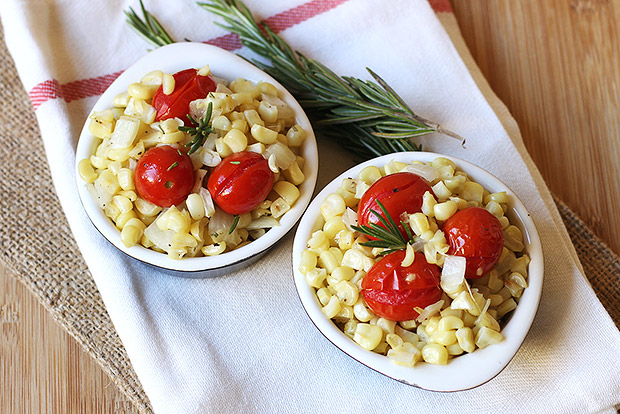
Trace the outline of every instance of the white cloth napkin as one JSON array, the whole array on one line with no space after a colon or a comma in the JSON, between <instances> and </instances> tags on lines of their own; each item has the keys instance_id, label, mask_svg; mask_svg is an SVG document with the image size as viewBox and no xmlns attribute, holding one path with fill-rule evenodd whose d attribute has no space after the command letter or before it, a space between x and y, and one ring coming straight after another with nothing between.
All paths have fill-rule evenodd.
<instances>
[{"instance_id":1,"label":"white cloth napkin","mask_svg":"<svg viewBox=\"0 0 620 414\"><path fill-rule=\"evenodd\" d=\"M531 331L513 361L498 377L475 389L454 393L433 393L404 385L374 372L337 350L317 331L304 312L296 294L291 275L291 234L253 267L223 277L200 280L178 279L142 266L120 254L96 232L81 209L75 186L74 153L77 138L91 106L111 79L145 53L148 46L128 28L122 11L138 1L2 0L0 10L6 40L26 90L30 92L36 110L55 186L74 234L137 373L157 413L242 412L536 412L615 412L614 405L620 403L620 335L588 284L544 182L526 152L514 121L480 76L463 43L447 1L432 1L455 44L426 0L395 0L380 3L372 0L247 0L247 4L261 19L276 16L272 21L287 29L280 34L298 50L321 61L339 73L367 78L366 65L384 77L418 113L468 137L467 150L448 138L435 136L424 139L425 149L465 158L494 173L517 193L532 214L543 242L546 274L541 305ZM211 40L227 34L212 23L214 17L191 2L150 2L146 4L176 39ZM328 161L345 153L321 142L321 186L348 166Z\"/></svg>"}]
</instances>

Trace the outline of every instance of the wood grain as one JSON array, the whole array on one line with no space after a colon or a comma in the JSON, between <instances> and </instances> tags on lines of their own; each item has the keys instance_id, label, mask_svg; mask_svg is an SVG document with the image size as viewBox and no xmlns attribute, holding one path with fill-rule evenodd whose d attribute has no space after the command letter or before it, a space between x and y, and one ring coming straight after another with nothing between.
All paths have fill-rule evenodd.
<instances>
[{"instance_id":1,"label":"wood grain","mask_svg":"<svg viewBox=\"0 0 620 414\"><path fill-rule=\"evenodd\" d=\"M620 252L620 215L616 212L620 190L620 176L615 168L620 164L620 49L619 44L620 0L451 0L466 42L483 73L498 96L508 107L520 125L525 143L552 191L568 204L616 253ZM135 411L131 404L73 339L60 328L24 286L17 282L0 263L0 371L3 380L0 386L0 413L49 412L122 413Z\"/></svg>"},{"instance_id":2,"label":"wood grain","mask_svg":"<svg viewBox=\"0 0 620 414\"><path fill-rule=\"evenodd\" d=\"M15 279L7 268L0 262L0 373L2 380L0 384L0 413L14 414L27 413L137 413L132 403L122 394L88 354L82 351L79 344L60 327L24 285Z\"/></svg>"},{"instance_id":3,"label":"wood grain","mask_svg":"<svg viewBox=\"0 0 620 414\"><path fill-rule=\"evenodd\" d=\"M620 82L620 0L549 0L545 1L483 0L452 0L452 4L466 42L483 73L498 96L507 106L520 126L525 144L551 190L585 221L594 232L608 244L615 253L620 253L620 215L618 211L620 188Z\"/></svg>"}]
</instances>

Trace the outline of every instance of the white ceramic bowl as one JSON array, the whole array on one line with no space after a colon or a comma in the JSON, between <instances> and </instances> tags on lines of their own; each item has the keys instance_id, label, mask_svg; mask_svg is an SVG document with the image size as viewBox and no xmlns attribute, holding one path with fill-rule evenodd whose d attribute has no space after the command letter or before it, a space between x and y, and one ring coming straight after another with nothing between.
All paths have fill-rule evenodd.
<instances>
[{"instance_id":1,"label":"white ceramic bowl","mask_svg":"<svg viewBox=\"0 0 620 414\"><path fill-rule=\"evenodd\" d=\"M158 69L170 74L188 68L200 68L207 64L215 76L231 81L241 77L253 82L266 81L276 86L281 93L282 99L294 110L297 122L308 133L302 148L302 155L306 161L303 169L306 179L300 186L300 196L292 208L280 218L280 226L272 228L262 237L241 248L216 256L174 260L161 253L139 246L128 248L121 242L119 231L105 215L86 188L86 183L80 178L77 168L78 162L92 154L97 141L88 130L88 121L84 126L79 139L76 152L76 177L78 190L83 206L96 229L108 240L120 250L133 258L173 274L186 277L208 277L228 273L250 264L262 255L293 228L309 204L316 182L318 171L318 157L316 141L310 122L299 104L288 91L273 78L238 56L217 47L205 44L185 42L161 47L147 54L120 75L103 94L93 108L92 112L105 110L112 107L114 96L126 90L129 84L138 81L148 72Z\"/></svg>"},{"instance_id":2,"label":"white ceramic bowl","mask_svg":"<svg viewBox=\"0 0 620 414\"><path fill-rule=\"evenodd\" d=\"M309 317L325 337L348 355L365 365L387 376L404 383L424 389L436 391L456 391L469 389L480 385L490 380L502 371L514 356L521 345L532 323L537 310L542 290L543 276L543 256L539 238L532 219L522 203L508 187L488 172L464 160L437 154L424 152L408 152L388 155L373 159L357 166L343 173L323 189L310 205L299 224L293 246L293 261L294 279L300 299ZM429 162L440 156L448 158L455 162L457 168L467 172L470 177L491 192L506 191L511 200L506 216L523 231L525 242L525 250L531 259L528 270L529 286L525 289L516 309L502 330L504 340L498 344L456 357L443 367L426 363L418 363L412 368L400 366L393 363L386 357L364 349L347 336L330 320L321 311L321 306L315 294L315 289L309 286L303 274L298 270L302 253L312 233L320 228L322 220L319 206L329 193L334 192L341 184L344 178L357 176L362 169L371 165L381 167L393 160L409 163L415 161Z\"/></svg>"}]
</instances>

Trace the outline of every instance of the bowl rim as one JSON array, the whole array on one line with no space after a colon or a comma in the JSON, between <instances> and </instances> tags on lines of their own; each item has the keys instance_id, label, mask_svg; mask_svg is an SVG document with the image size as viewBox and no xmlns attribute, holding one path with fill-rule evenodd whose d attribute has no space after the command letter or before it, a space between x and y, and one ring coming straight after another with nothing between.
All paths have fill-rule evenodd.
<instances>
[{"instance_id":1,"label":"bowl rim","mask_svg":"<svg viewBox=\"0 0 620 414\"><path fill-rule=\"evenodd\" d=\"M316 196L299 223L293 244L293 276L299 298L304 309L313 323L324 336L337 347L352 358L376 371L400 382L427 390L446 392L467 390L483 384L497 376L510 362L522 344L530 328L536 314L540 300L544 275L543 268L542 246L534 223L529 213L521 201L510 188L489 172L467 161L455 157L429 152L404 152L385 155L369 160L346 171L333 180ZM491 192L504 191L510 196L509 214L513 215L511 223L519 226L523 232L527 252L531 260L528 266L528 288L525 289L517 307L507 324L501 329L505 339L497 344L454 358L445 367L424 363L411 368L394 364L386 357L364 349L347 336L329 319L321 311L321 306L312 287L307 283L303 274L298 270L301 254L312 231L316 229L321 220L319 206L326 196L337 188L344 178L355 177L366 166L383 166L393 160L407 163L414 161L428 162L438 157L443 157L451 160L470 177ZM519 222L513 223L515 218Z\"/></svg>"},{"instance_id":2,"label":"bowl rim","mask_svg":"<svg viewBox=\"0 0 620 414\"><path fill-rule=\"evenodd\" d=\"M270 248L282 238L295 226L310 202L315 188L318 175L318 152L315 134L305 112L293 96L278 82L269 75L239 56L216 46L203 43L183 42L160 47L148 53L133 64L119 76L114 81L99 98L89 113L78 139L75 156L75 173L80 201L94 227L111 243L121 251L134 259L165 270L193 274L211 270L215 270L238 264L259 254ZM297 123L303 127L306 132L306 138L302 146L302 154L305 160L303 170L305 181L299 186L300 196L291 209L280 218L280 226L272 228L266 235L240 248L216 256L184 258L180 260L171 259L164 253L157 252L139 245L128 248L120 241L120 232L105 215L87 189L87 183L81 179L78 168L79 162L92 154L97 140L88 130L90 115L96 112L112 108L114 95L126 90L129 84L138 81L150 71L159 69L167 73L172 73L189 68L200 68L208 64L214 76L231 81L238 78L243 78L254 82L265 81L274 85L281 94L281 99L289 105L295 113Z\"/></svg>"}]
</instances>

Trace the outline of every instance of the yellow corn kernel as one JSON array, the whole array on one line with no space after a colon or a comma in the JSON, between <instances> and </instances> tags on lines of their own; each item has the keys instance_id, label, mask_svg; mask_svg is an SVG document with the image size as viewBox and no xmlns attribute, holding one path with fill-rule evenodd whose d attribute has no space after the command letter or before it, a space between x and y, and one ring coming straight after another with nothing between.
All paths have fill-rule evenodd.
<instances>
[{"instance_id":1,"label":"yellow corn kernel","mask_svg":"<svg viewBox=\"0 0 620 414\"><path fill-rule=\"evenodd\" d=\"M142 221L137 218L130 218L123 227L121 231L121 240L126 247L130 247L138 244L141 239L143 235L143 232L146 227Z\"/></svg>"},{"instance_id":2,"label":"yellow corn kernel","mask_svg":"<svg viewBox=\"0 0 620 414\"><path fill-rule=\"evenodd\" d=\"M165 144L169 144L178 143L186 139L185 133L181 131L175 131L177 132L172 132L163 134L161 137L161 142Z\"/></svg>"},{"instance_id":3,"label":"yellow corn kernel","mask_svg":"<svg viewBox=\"0 0 620 414\"><path fill-rule=\"evenodd\" d=\"M431 337L431 342L446 346L457 342L456 336L454 330L449 330L445 331L441 330L436 331Z\"/></svg>"},{"instance_id":4,"label":"yellow corn kernel","mask_svg":"<svg viewBox=\"0 0 620 414\"><path fill-rule=\"evenodd\" d=\"M210 67L208 64L204 66L197 71L197 75L202 76L209 76L211 73Z\"/></svg>"},{"instance_id":5,"label":"yellow corn kernel","mask_svg":"<svg viewBox=\"0 0 620 414\"><path fill-rule=\"evenodd\" d=\"M122 108L127 106L129 102L130 96L129 98L129 93L126 91L118 94L113 98L113 103L115 107L117 107Z\"/></svg>"},{"instance_id":6,"label":"yellow corn kernel","mask_svg":"<svg viewBox=\"0 0 620 414\"><path fill-rule=\"evenodd\" d=\"M287 181L279 181L273 185L273 189L280 197L284 199L289 206L292 206L299 197L300 193L299 189L293 184ZM333 239L333 236L329 237Z\"/></svg>"},{"instance_id":7,"label":"yellow corn kernel","mask_svg":"<svg viewBox=\"0 0 620 414\"><path fill-rule=\"evenodd\" d=\"M337 234L334 239L338 245L339 248L344 251L348 250L352 248L355 240L354 233L347 229L344 229Z\"/></svg>"},{"instance_id":8,"label":"yellow corn kernel","mask_svg":"<svg viewBox=\"0 0 620 414\"><path fill-rule=\"evenodd\" d=\"M253 138L262 143L267 145L272 144L276 142L278 137L278 133L277 132L267 128L265 126L254 123L250 129L250 132Z\"/></svg>"},{"instance_id":9,"label":"yellow corn kernel","mask_svg":"<svg viewBox=\"0 0 620 414\"><path fill-rule=\"evenodd\" d=\"M458 343L459 342L454 342L454 343L447 345L446 348L447 351L449 356L455 356L460 355L464 352L463 350Z\"/></svg>"},{"instance_id":10,"label":"yellow corn kernel","mask_svg":"<svg viewBox=\"0 0 620 414\"><path fill-rule=\"evenodd\" d=\"M117 175L117 179L120 186L123 190L131 190L135 189L133 177L133 171L128 168L121 168Z\"/></svg>"},{"instance_id":11,"label":"yellow corn kernel","mask_svg":"<svg viewBox=\"0 0 620 414\"><path fill-rule=\"evenodd\" d=\"M282 198L280 197L275 200L271 203L270 210L272 217L277 218L281 217L285 213L290 210L290 205Z\"/></svg>"},{"instance_id":12,"label":"yellow corn kernel","mask_svg":"<svg viewBox=\"0 0 620 414\"><path fill-rule=\"evenodd\" d=\"M221 115L216 117L212 120L212 126L215 130L220 131L230 131L232 126L232 124L230 120L225 116Z\"/></svg>"},{"instance_id":13,"label":"yellow corn kernel","mask_svg":"<svg viewBox=\"0 0 620 414\"><path fill-rule=\"evenodd\" d=\"M93 183L97 178L97 174L96 174L90 161L90 159L82 159L78 164L78 171L80 176L85 182L89 183Z\"/></svg>"},{"instance_id":14,"label":"yellow corn kernel","mask_svg":"<svg viewBox=\"0 0 620 414\"><path fill-rule=\"evenodd\" d=\"M261 81L256 84L256 89L261 93L272 96L278 96L278 91L276 87L272 84L267 82Z\"/></svg>"},{"instance_id":15,"label":"yellow corn kernel","mask_svg":"<svg viewBox=\"0 0 620 414\"><path fill-rule=\"evenodd\" d=\"M387 175L399 172L406 168L408 164L404 163L393 160L387 163L384 167L385 174Z\"/></svg>"},{"instance_id":16,"label":"yellow corn kernel","mask_svg":"<svg viewBox=\"0 0 620 414\"><path fill-rule=\"evenodd\" d=\"M503 336L501 333L494 330L486 327L487 326L482 326L476 335L475 343L481 349L493 344L497 344L503 340Z\"/></svg>"},{"instance_id":17,"label":"yellow corn kernel","mask_svg":"<svg viewBox=\"0 0 620 414\"><path fill-rule=\"evenodd\" d=\"M511 250L515 252L521 252L524 248L523 240L523 236L521 230L517 227L513 225L509 225L506 229L503 230L504 242L504 246Z\"/></svg>"},{"instance_id":18,"label":"yellow corn kernel","mask_svg":"<svg viewBox=\"0 0 620 414\"><path fill-rule=\"evenodd\" d=\"M133 203L127 198L119 195L115 195L112 199L112 203L119 209L120 213L126 213L132 210L133 208Z\"/></svg>"},{"instance_id":19,"label":"yellow corn kernel","mask_svg":"<svg viewBox=\"0 0 620 414\"><path fill-rule=\"evenodd\" d=\"M516 301L512 298L510 298L499 305L496 310L497 310L497 318L501 318L508 313L513 310L516 309L517 305Z\"/></svg>"},{"instance_id":20,"label":"yellow corn kernel","mask_svg":"<svg viewBox=\"0 0 620 414\"><path fill-rule=\"evenodd\" d=\"M448 315L450 316L442 316L438 324L438 330L443 331L456 330L462 328L464 324L461 318L456 316Z\"/></svg>"},{"instance_id":21,"label":"yellow corn kernel","mask_svg":"<svg viewBox=\"0 0 620 414\"><path fill-rule=\"evenodd\" d=\"M349 281L353 278L355 274L355 270L347 266L337 266L330 272L330 276L328 276L328 280L330 284L336 284L341 281Z\"/></svg>"},{"instance_id":22,"label":"yellow corn kernel","mask_svg":"<svg viewBox=\"0 0 620 414\"><path fill-rule=\"evenodd\" d=\"M246 148L248 143L247 136L241 131L237 129L232 129L223 137L223 141L234 153L244 151Z\"/></svg>"},{"instance_id":23,"label":"yellow corn kernel","mask_svg":"<svg viewBox=\"0 0 620 414\"><path fill-rule=\"evenodd\" d=\"M323 230L328 238L331 240L335 240L337 234L346 229L346 227L343 221L341 216L334 216L327 220L326 221L323 227Z\"/></svg>"},{"instance_id":24,"label":"yellow corn kernel","mask_svg":"<svg viewBox=\"0 0 620 414\"><path fill-rule=\"evenodd\" d=\"M484 190L480 184L470 181L465 182L463 190L460 193L460 197L468 201L473 201L477 203L482 203Z\"/></svg>"},{"instance_id":25,"label":"yellow corn kernel","mask_svg":"<svg viewBox=\"0 0 620 414\"><path fill-rule=\"evenodd\" d=\"M308 250L304 250L301 254L300 264L298 269L302 274L306 274L317 266L317 256L315 253Z\"/></svg>"},{"instance_id":26,"label":"yellow corn kernel","mask_svg":"<svg viewBox=\"0 0 620 414\"><path fill-rule=\"evenodd\" d=\"M448 353L446 349L443 345L437 344L428 344L423 347L421 351L423 360L428 363L439 365L443 365L447 364L448 358Z\"/></svg>"},{"instance_id":27,"label":"yellow corn kernel","mask_svg":"<svg viewBox=\"0 0 620 414\"><path fill-rule=\"evenodd\" d=\"M141 198L138 198L135 202L136 209L142 214L146 216L153 216L158 215L162 208L148 201Z\"/></svg>"},{"instance_id":28,"label":"yellow corn kernel","mask_svg":"<svg viewBox=\"0 0 620 414\"><path fill-rule=\"evenodd\" d=\"M286 135L288 139L288 145L291 147L298 147L302 145L307 135L305 130L299 125L295 124L288 130Z\"/></svg>"},{"instance_id":29,"label":"yellow corn kernel","mask_svg":"<svg viewBox=\"0 0 620 414\"><path fill-rule=\"evenodd\" d=\"M413 344L408 342L404 342L400 344L392 347L392 349L389 349L387 353L387 357L395 364L408 367L412 367L418 362L422 359L422 354L420 350Z\"/></svg>"},{"instance_id":30,"label":"yellow corn kernel","mask_svg":"<svg viewBox=\"0 0 620 414\"><path fill-rule=\"evenodd\" d=\"M361 170L358 175L358 179L370 185L372 184L382 177L381 171L378 167L374 166L368 166Z\"/></svg>"},{"instance_id":31,"label":"yellow corn kernel","mask_svg":"<svg viewBox=\"0 0 620 414\"><path fill-rule=\"evenodd\" d=\"M428 191L426 191L423 196L423 201L421 209L423 214L424 214L430 218L430 217L434 217L434 207L437 203L433 195Z\"/></svg>"},{"instance_id":32,"label":"yellow corn kernel","mask_svg":"<svg viewBox=\"0 0 620 414\"><path fill-rule=\"evenodd\" d=\"M218 255L222 253L226 250L226 242L222 241L222 242L206 245L201 248L201 252L206 256L213 256Z\"/></svg>"},{"instance_id":33,"label":"yellow corn kernel","mask_svg":"<svg viewBox=\"0 0 620 414\"><path fill-rule=\"evenodd\" d=\"M332 296L329 301L328 304L322 307L322 311L328 319L332 319L333 318L341 311L342 307L340 303L340 302L336 296Z\"/></svg>"},{"instance_id":34,"label":"yellow corn kernel","mask_svg":"<svg viewBox=\"0 0 620 414\"><path fill-rule=\"evenodd\" d=\"M353 340L365 349L370 350L376 349L383 337L383 332L381 328L377 326L366 323L358 323L356 329Z\"/></svg>"},{"instance_id":35,"label":"yellow corn kernel","mask_svg":"<svg viewBox=\"0 0 620 414\"><path fill-rule=\"evenodd\" d=\"M462 350L469 353L474 351L475 347L473 332L471 328L467 327L463 327L456 330L455 336L456 334L457 341Z\"/></svg>"},{"instance_id":36,"label":"yellow corn kernel","mask_svg":"<svg viewBox=\"0 0 620 414\"><path fill-rule=\"evenodd\" d=\"M339 268L339 263L337 259L331 251L327 250L320 253L318 259L318 265L326 270L330 275L338 266Z\"/></svg>"},{"instance_id":37,"label":"yellow corn kernel","mask_svg":"<svg viewBox=\"0 0 620 414\"><path fill-rule=\"evenodd\" d=\"M165 120L160 122L159 126L164 134L176 132L178 131L179 124L177 120L173 118L169 118Z\"/></svg>"},{"instance_id":38,"label":"yellow corn kernel","mask_svg":"<svg viewBox=\"0 0 620 414\"><path fill-rule=\"evenodd\" d=\"M156 91L159 85L148 85L140 83L133 83L128 86L128 92L130 96L138 99L147 100L152 98Z\"/></svg>"},{"instance_id":39,"label":"yellow corn kernel","mask_svg":"<svg viewBox=\"0 0 620 414\"><path fill-rule=\"evenodd\" d=\"M336 294L340 302L348 306L352 306L358 301L359 295L359 289L355 285L348 281L343 280L336 284L334 287L336 291Z\"/></svg>"},{"instance_id":40,"label":"yellow corn kernel","mask_svg":"<svg viewBox=\"0 0 620 414\"><path fill-rule=\"evenodd\" d=\"M364 301L363 298L359 297L357 302L353 305L354 316L361 322L367 322L374 318L375 316L373 312L369 310Z\"/></svg>"},{"instance_id":41,"label":"yellow corn kernel","mask_svg":"<svg viewBox=\"0 0 620 414\"><path fill-rule=\"evenodd\" d=\"M251 129L254 125L259 125L264 127L264 122L261 118L257 111L253 109L251 109L243 111L245 118ZM276 137L273 142L277 139L277 134L276 132Z\"/></svg>"},{"instance_id":42,"label":"yellow corn kernel","mask_svg":"<svg viewBox=\"0 0 620 414\"><path fill-rule=\"evenodd\" d=\"M316 293L318 299L322 306L324 306L328 304L332 296L332 295L327 288L319 288Z\"/></svg>"},{"instance_id":43,"label":"yellow corn kernel","mask_svg":"<svg viewBox=\"0 0 620 414\"><path fill-rule=\"evenodd\" d=\"M249 131L249 127L247 121L244 119L236 119L231 122L231 128L236 129L244 133L244 134L248 132Z\"/></svg>"},{"instance_id":44,"label":"yellow corn kernel","mask_svg":"<svg viewBox=\"0 0 620 414\"><path fill-rule=\"evenodd\" d=\"M117 218L115 223L117 228L120 230L122 230L126 224L130 219L135 218L137 217L134 211L132 210L131 210L127 212L119 214Z\"/></svg>"},{"instance_id":45,"label":"yellow corn kernel","mask_svg":"<svg viewBox=\"0 0 620 414\"><path fill-rule=\"evenodd\" d=\"M170 74L165 74L163 75L162 80L162 91L165 95L169 95L173 93L176 85L176 83L174 77Z\"/></svg>"},{"instance_id":46,"label":"yellow corn kernel","mask_svg":"<svg viewBox=\"0 0 620 414\"><path fill-rule=\"evenodd\" d=\"M450 200L440 203L434 205L433 210L434 216L436 220L441 221L445 221L453 215L458 209L458 205L453 201Z\"/></svg>"},{"instance_id":47,"label":"yellow corn kernel","mask_svg":"<svg viewBox=\"0 0 620 414\"><path fill-rule=\"evenodd\" d=\"M202 197L196 193L192 193L188 195L186 201L186 205L188 209L190 215L193 220L200 220L205 217L205 210L204 203Z\"/></svg>"},{"instance_id":48,"label":"yellow corn kernel","mask_svg":"<svg viewBox=\"0 0 620 414\"><path fill-rule=\"evenodd\" d=\"M439 182L432 186L433 193L437 196L437 198L441 200L445 200L452 196L452 193L442 181L439 181Z\"/></svg>"},{"instance_id":49,"label":"yellow corn kernel","mask_svg":"<svg viewBox=\"0 0 620 414\"><path fill-rule=\"evenodd\" d=\"M325 280L327 276L326 270L321 268L313 268L305 274L306 282L311 286L315 288L320 288Z\"/></svg>"},{"instance_id":50,"label":"yellow corn kernel","mask_svg":"<svg viewBox=\"0 0 620 414\"><path fill-rule=\"evenodd\" d=\"M340 194L332 193L327 196L325 200L321 203L320 208L323 218L326 220L338 215L342 215L346 209L346 204L344 199Z\"/></svg>"},{"instance_id":51,"label":"yellow corn kernel","mask_svg":"<svg viewBox=\"0 0 620 414\"><path fill-rule=\"evenodd\" d=\"M219 154L221 158L224 158L233 153L232 149L224 142L222 138L217 138L215 141L216 150L218 154Z\"/></svg>"},{"instance_id":52,"label":"yellow corn kernel","mask_svg":"<svg viewBox=\"0 0 620 414\"><path fill-rule=\"evenodd\" d=\"M301 169L299 165L296 160L288 169L282 171L284 175L285 179L295 185L300 185L305 180L305 176Z\"/></svg>"},{"instance_id":53,"label":"yellow corn kernel","mask_svg":"<svg viewBox=\"0 0 620 414\"><path fill-rule=\"evenodd\" d=\"M258 112L261 117L265 122L269 123L273 123L277 121L278 117L278 107L266 101L261 101L258 108Z\"/></svg>"}]
</instances>

